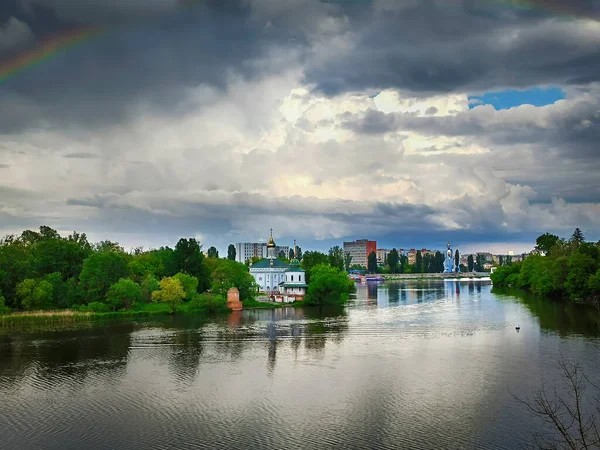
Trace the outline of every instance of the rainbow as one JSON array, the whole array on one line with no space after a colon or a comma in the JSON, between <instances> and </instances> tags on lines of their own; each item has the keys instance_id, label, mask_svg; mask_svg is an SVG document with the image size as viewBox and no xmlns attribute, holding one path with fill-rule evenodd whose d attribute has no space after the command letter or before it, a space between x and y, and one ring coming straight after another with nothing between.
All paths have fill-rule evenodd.
<instances>
[{"instance_id":1,"label":"rainbow","mask_svg":"<svg viewBox=\"0 0 600 450\"><path fill-rule=\"evenodd\" d=\"M94 37L104 33L103 29L98 27L84 27L67 31L46 40L34 48L24 53L6 61L0 61L0 84L1 84L30 68L49 60L68 50L83 44L87 42Z\"/></svg>"},{"instance_id":2,"label":"rainbow","mask_svg":"<svg viewBox=\"0 0 600 450\"><path fill-rule=\"evenodd\" d=\"M91 27L87 26L70 30L50 38L28 51L11 59L4 61L0 60L0 85L10 79L30 68L34 67L90 40L95 37L105 33L105 29L100 27ZM570 5L568 1L562 0L486 0L489 3L521 9L532 9L546 11L552 14L570 17L598 19L583 12L580 8ZM178 0L179 6L185 9L201 3L201 0ZM341 3L352 0L336 0Z\"/></svg>"}]
</instances>

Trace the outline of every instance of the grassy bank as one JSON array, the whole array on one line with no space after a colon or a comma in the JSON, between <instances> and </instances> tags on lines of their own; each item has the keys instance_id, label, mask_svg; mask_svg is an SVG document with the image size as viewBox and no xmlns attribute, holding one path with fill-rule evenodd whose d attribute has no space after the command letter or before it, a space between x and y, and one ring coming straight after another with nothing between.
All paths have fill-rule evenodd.
<instances>
[{"instance_id":1,"label":"grassy bank","mask_svg":"<svg viewBox=\"0 0 600 450\"><path fill-rule=\"evenodd\" d=\"M16 312L0 315L0 328L8 328L29 325L67 324L125 318L140 318L171 314L167 304L159 303L150 303L148 304L137 304L131 310L111 312L99 312L67 310ZM226 314L231 311L224 305L220 305L213 309L208 309L206 305L190 302L179 305L174 315L195 315ZM252 299L248 299L243 302L244 309L272 309L287 306L295 306L302 305L302 301L288 304L258 302Z\"/></svg>"}]
</instances>

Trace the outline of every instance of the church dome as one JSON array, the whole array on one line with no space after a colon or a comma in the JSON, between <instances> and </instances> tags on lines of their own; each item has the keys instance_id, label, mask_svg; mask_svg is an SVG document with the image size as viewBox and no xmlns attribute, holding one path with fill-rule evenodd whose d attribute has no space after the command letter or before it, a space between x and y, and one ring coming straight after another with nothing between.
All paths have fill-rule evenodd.
<instances>
[{"instance_id":1,"label":"church dome","mask_svg":"<svg viewBox=\"0 0 600 450\"><path fill-rule=\"evenodd\" d=\"M272 230L271 228L271 233L270 238L267 244L268 249L269 248L273 248L277 246L276 245L273 237Z\"/></svg>"}]
</instances>

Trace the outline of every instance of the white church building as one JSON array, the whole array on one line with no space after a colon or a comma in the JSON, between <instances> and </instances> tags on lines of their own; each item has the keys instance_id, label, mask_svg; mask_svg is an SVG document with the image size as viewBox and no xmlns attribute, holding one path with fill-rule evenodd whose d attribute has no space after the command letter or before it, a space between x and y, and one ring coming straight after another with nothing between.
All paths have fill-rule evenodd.
<instances>
[{"instance_id":1,"label":"white church building","mask_svg":"<svg viewBox=\"0 0 600 450\"><path fill-rule=\"evenodd\" d=\"M249 273L254 277L256 283L259 287L259 291L270 296L273 301L287 303L302 300L306 294L307 287L305 271L300 267L300 263L296 258L294 247L294 258L289 264L277 258L276 251L277 247L273 238L271 229L271 236L267 245L267 257L256 263L250 265Z\"/></svg>"}]
</instances>

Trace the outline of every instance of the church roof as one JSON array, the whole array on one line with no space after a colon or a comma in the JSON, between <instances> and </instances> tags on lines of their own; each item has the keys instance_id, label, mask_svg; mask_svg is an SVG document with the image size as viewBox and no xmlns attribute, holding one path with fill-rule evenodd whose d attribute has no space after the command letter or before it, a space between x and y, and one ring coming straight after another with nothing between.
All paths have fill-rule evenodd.
<instances>
[{"instance_id":1,"label":"church roof","mask_svg":"<svg viewBox=\"0 0 600 450\"><path fill-rule=\"evenodd\" d=\"M263 268L272 268L270 267L279 268L288 268L289 264L281 260L277 259L273 259L273 264L271 267L271 260L269 259L262 259L262 260L255 263L251 266L250 265L250 269Z\"/></svg>"},{"instance_id":2,"label":"church roof","mask_svg":"<svg viewBox=\"0 0 600 450\"><path fill-rule=\"evenodd\" d=\"M308 287L308 285L304 283L296 282L298 283L290 282L283 282L278 285L286 288L301 287Z\"/></svg>"},{"instance_id":3,"label":"church roof","mask_svg":"<svg viewBox=\"0 0 600 450\"><path fill-rule=\"evenodd\" d=\"M291 267L287 269L286 272L305 272L305 270L298 266L289 266Z\"/></svg>"}]
</instances>

